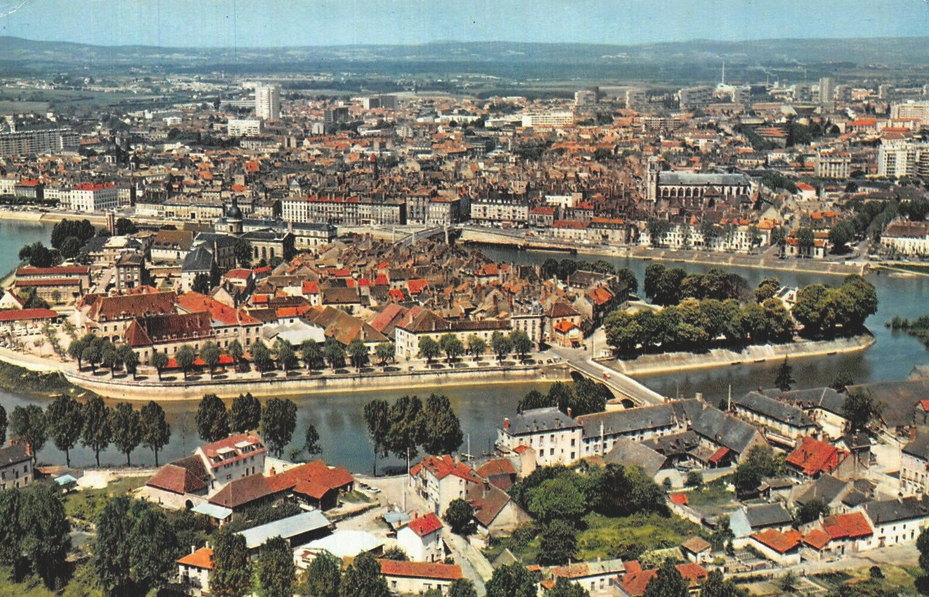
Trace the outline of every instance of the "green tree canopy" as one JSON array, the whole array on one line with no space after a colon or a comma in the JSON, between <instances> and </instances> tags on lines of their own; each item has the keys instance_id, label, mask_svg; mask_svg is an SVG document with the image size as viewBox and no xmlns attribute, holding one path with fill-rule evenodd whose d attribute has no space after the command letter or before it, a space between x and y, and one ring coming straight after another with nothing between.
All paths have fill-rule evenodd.
<instances>
[{"instance_id":1,"label":"green tree canopy","mask_svg":"<svg viewBox=\"0 0 929 597\"><path fill-rule=\"evenodd\" d=\"M49 435L57 448L65 453L67 466L70 467L70 450L76 446L80 439L83 429L83 408L74 398L67 394L60 394L48 407L45 414ZM3 433L5 437L5 428Z\"/></svg>"},{"instance_id":2,"label":"green tree canopy","mask_svg":"<svg viewBox=\"0 0 929 597\"><path fill-rule=\"evenodd\" d=\"M501 566L495 569L490 580L486 584L487 597L537 597L537 591L535 581L532 575L523 564L516 562L512 564ZM351 597L347 595L342 597Z\"/></svg>"},{"instance_id":3,"label":"green tree canopy","mask_svg":"<svg viewBox=\"0 0 929 597\"><path fill-rule=\"evenodd\" d=\"M106 449L112 439L112 432L110 426L110 414L111 410L105 403L101 397L95 395L85 402L83 408L83 427L81 437L82 446L91 448L95 455L96 465L100 467L100 452Z\"/></svg>"},{"instance_id":4,"label":"green tree canopy","mask_svg":"<svg viewBox=\"0 0 929 597\"><path fill-rule=\"evenodd\" d=\"M387 453L388 434L390 433L390 408L387 402L381 399L376 399L367 403L364 408L363 414L367 429L374 445L374 456L373 471L375 477L376 475L376 465L378 457L385 457Z\"/></svg>"},{"instance_id":5,"label":"green tree canopy","mask_svg":"<svg viewBox=\"0 0 929 597\"><path fill-rule=\"evenodd\" d=\"M45 414L38 405L27 405L25 406L16 406L10 416L9 429L11 437L14 442L26 445L34 456L43 448L48 438L48 428Z\"/></svg>"},{"instance_id":6,"label":"green tree canopy","mask_svg":"<svg viewBox=\"0 0 929 597\"><path fill-rule=\"evenodd\" d=\"M427 454L440 455L455 453L460 447L463 440L463 432L458 418L453 409L447 396L443 395L431 394L427 399L421 413L418 428L419 435L416 440Z\"/></svg>"},{"instance_id":7,"label":"green tree canopy","mask_svg":"<svg viewBox=\"0 0 929 597\"><path fill-rule=\"evenodd\" d=\"M390 597L390 592L385 579L381 574L380 565L370 553L364 553L356 558L343 575L339 591L339 597Z\"/></svg>"},{"instance_id":8,"label":"green tree canopy","mask_svg":"<svg viewBox=\"0 0 929 597\"><path fill-rule=\"evenodd\" d=\"M258 558L255 565L258 584L258 592L261 597L293 597L294 587L296 580L295 568L292 551L287 541L280 537L273 537L260 548Z\"/></svg>"},{"instance_id":9,"label":"green tree canopy","mask_svg":"<svg viewBox=\"0 0 929 597\"><path fill-rule=\"evenodd\" d=\"M227 408L221 399L215 394L207 394L202 398L197 410L196 421L199 437L205 442L212 443L228 436L230 431Z\"/></svg>"},{"instance_id":10,"label":"green tree canopy","mask_svg":"<svg viewBox=\"0 0 929 597\"><path fill-rule=\"evenodd\" d=\"M689 586L677 569L675 563L672 559L668 559L662 564L657 573L648 584L643 597L689 597Z\"/></svg>"},{"instance_id":11,"label":"green tree canopy","mask_svg":"<svg viewBox=\"0 0 929 597\"><path fill-rule=\"evenodd\" d=\"M473 533L475 525L474 520L474 509L468 501L458 498L451 501L448 507L443 515L443 519L449 524L453 532L460 535L467 535Z\"/></svg>"},{"instance_id":12,"label":"green tree canopy","mask_svg":"<svg viewBox=\"0 0 929 597\"><path fill-rule=\"evenodd\" d=\"M578 546L576 529L571 523L563 520L554 520L543 525L540 535L540 548L537 561L542 565L566 565L575 558Z\"/></svg>"},{"instance_id":13,"label":"green tree canopy","mask_svg":"<svg viewBox=\"0 0 929 597\"><path fill-rule=\"evenodd\" d=\"M271 398L267 402L263 411L261 424L262 436L271 452L278 457L282 455L286 446L291 440L296 427L296 418L297 406L291 399Z\"/></svg>"},{"instance_id":14,"label":"green tree canopy","mask_svg":"<svg viewBox=\"0 0 929 597\"><path fill-rule=\"evenodd\" d=\"M262 407L260 401L249 393L233 398L229 418L231 431L237 433L243 433L247 431L253 431L258 429L261 421Z\"/></svg>"},{"instance_id":15,"label":"green tree canopy","mask_svg":"<svg viewBox=\"0 0 929 597\"><path fill-rule=\"evenodd\" d=\"M154 454L156 467L160 465L158 457L160 451L169 444L171 433L171 428L165 417L165 413L162 407L154 401L149 401L141 410L141 418L142 430L141 441L144 446L152 450Z\"/></svg>"},{"instance_id":16,"label":"green tree canopy","mask_svg":"<svg viewBox=\"0 0 929 597\"><path fill-rule=\"evenodd\" d=\"M341 560L327 552L323 552L312 561L306 573L301 592L309 597L339 597L342 573L341 568Z\"/></svg>"},{"instance_id":17,"label":"green tree canopy","mask_svg":"<svg viewBox=\"0 0 929 597\"><path fill-rule=\"evenodd\" d=\"M131 466L130 453L142 442L143 426L141 416L129 403L123 402L118 404L111 412L110 419L110 427L112 432L113 442L119 451L126 455L127 461L127 466Z\"/></svg>"}]
</instances>

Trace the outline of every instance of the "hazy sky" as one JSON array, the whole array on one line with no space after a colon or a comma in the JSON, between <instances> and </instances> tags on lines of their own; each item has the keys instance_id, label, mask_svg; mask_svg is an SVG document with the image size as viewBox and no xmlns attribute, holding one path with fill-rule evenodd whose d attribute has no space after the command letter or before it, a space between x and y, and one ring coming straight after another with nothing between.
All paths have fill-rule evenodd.
<instances>
[{"instance_id":1,"label":"hazy sky","mask_svg":"<svg viewBox=\"0 0 929 597\"><path fill-rule=\"evenodd\" d=\"M132 44L223 47L366 44L416 44L439 40L615 43L620 44L697 39L744 40L763 38L862 37L929 36L929 0L343 0L0 0L0 34L43 40L72 41L107 45Z\"/></svg>"}]
</instances>

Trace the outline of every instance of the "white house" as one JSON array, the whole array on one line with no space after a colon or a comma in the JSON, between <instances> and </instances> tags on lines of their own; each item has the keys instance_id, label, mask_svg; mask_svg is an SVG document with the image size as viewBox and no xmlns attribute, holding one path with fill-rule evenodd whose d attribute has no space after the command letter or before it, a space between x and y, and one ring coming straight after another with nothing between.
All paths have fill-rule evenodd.
<instances>
[{"instance_id":1,"label":"white house","mask_svg":"<svg viewBox=\"0 0 929 597\"><path fill-rule=\"evenodd\" d=\"M440 537L443 525L437 515L431 512L411 521L397 532L397 544L413 562L440 562L444 560L444 548Z\"/></svg>"},{"instance_id":2,"label":"white house","mask_svg":"<svg viewBox=\"0 0 929 597\"><path fill-rule=\"evenodd\" d=\"M922 496L914 496L895 500L889 500L868 502L862 506L862 510L870 522L874 532L866 543L861 545L861 549L867 549L880 548L905 543L915 542L922 529L926 527L929 517L929 505Z\"/></svg>"},{"instance_id":3,"label":"white house","mask_svg":"<svg viewBox=\"0 0 929 597\"><path fill-rule=\"evenodd\" d=\"M186 594L196 597L209 593L209 577L213 567L213 549L205 547L197 550L178 560L178 581Z\"/></svg>"},{"instance_id":4,"label":"white house","mask_svg":"<svg viewBox=\"0 0 929 597\"><path fill-rule=\"evenodd\" d=\"M419 495L425 499L436 515L442 515L454 499L466 499L468 485L481 483L481 479L474 473L470 467L454 460L449 454L441 457L427 456L410 470L412 476L415 489Z\"/></svg>"},{"instance_id":5,"label":"white house","mask_svg":"<svg viewBox=\"0 0 929 597\"><path fill-rule=\"evenodd\" d=\"M390 590L394 594L420 594L438 588L444 595L454 581L463 578L460 566L438 563L380 560L381 570Z\"/></svg>"}]
</instances>

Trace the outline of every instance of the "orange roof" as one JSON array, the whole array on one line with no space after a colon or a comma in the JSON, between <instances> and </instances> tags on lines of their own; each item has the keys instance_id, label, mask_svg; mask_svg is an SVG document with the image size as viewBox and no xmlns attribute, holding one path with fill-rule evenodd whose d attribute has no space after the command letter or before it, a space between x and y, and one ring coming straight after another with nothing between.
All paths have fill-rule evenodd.
<instances>
[{"instance_id":1,"label":"orange roof","mask_svg":"<svg viewBox=\"0 0 929 597\"><path fill-rule=\"evenodd\" d=\"M446 455L441 457L432 456L428 456L410 470L413 476L418 476L420 472L424 470L428 471L440 480L452 475L471 482L477 483L481 481L474 474L471 468L465 464L454 461L450 455Z\"/></svg>"},{"instance_id":2,"label":"orange roof","mask_svg":"<svg viewBox=\"0 0 929 597\"><path fill-rule=\"evenodd\" d=\"M799 468L807 475L812 476L822 473L828 473L834 471L847 453L839 451L836 447L810 437L804 437L799 445L787 458L787 463Z\"/></svg>"},{"instance_id":3,"label":"orange roof","mask_svg":"<svg viewBox=\"0 0 929 597\"><path fill-rule=\"evenodd\" d=\"M829 535L831 539L854 539L873 535L873 530L862 512L855 512L853 513L836 515L825 518L822 523L823 530Z\"/></svg>"},{"instance_id":4,"label":"orange roof","mask_svg":"<svg viewBox=\"0 0 929 597\"><path fill-rule=\"evenodd\" d=\"M829 543L831 539L829 535L820 529L813 529L804 536L802 540L803 542L817 550L821 550Z\"/></svg>"},{"instance_id":5,"label":"orange roof","mask_svg":"<svg viewBox=\"0 0 929 597\"><path fill-rule=\"evenodd\" d=\"M407 283L408 288L411 295L421 294L424 290L428 288L428 281L421 279L415 279L413 280L409 280Z\"/></svg>"},{"instance_id":6,"label":"orange roof","mask_svg":"<svg viewBox=\"0 0 929 597\"><path fill-rule=\"evenodd\" d=\"M414 578L422 578L440 580L457 580L463 578L460 566L438 563L385 560L379 560L381 567L381 573L386 576L392 576Z\"/></svg>"},{"instance_id":7,"label":"orange roof","mask_svg":"<svg viewBox=\"0 0 929 597\"><path fill-rule=\"evenodd\" d=\"M613 294L607 290L601 287L596 287L588 292L588 296L595 301L598 305L602 305L607 303L613 299Z\"/></svg>"},{"instance_id":8,"label":"orange roof","mask_svg":"<svg viewBox=\"0 0 929 597\"><path fill-rule=\"evenodd\" d=\"M570 321L565 319L560 321L554 326L554 330L559 333L566 334L577 327L575 324Z\"/></svg>"},{"instance_id":9,"label":"orange roof","mask_svg":"<svg viewBox=\"0 0 929 597\"><path fill-rule=\"evenodd\" d=\"M419 536L422 537L441 529L443 525L439 518L434 513L429 513L424 516L413 520L408 525L411 530Z\"/></svg>"},{"instance_id":10,"label":"orange roof","mask_svg":"<svg viewBox=\"0 0 929 597\"><path fill-rule=\"evenodd\" d=\"M213 549L204 547L199 549L192 553L177 560L177 564L186 566L209 570L213 570Z\"/></svg>"},{"instance_id":11,"label":"orange roof","mask_svg":"<svg viewBox=\"0 0 929 597\"><path fill-rule=\"evenodd\" d=\"M775 529L765 529L765 530L751 534L751 538L779 553L783 554L795 548L799 545L802 535L797 531L793 530L783 533Z\"/></svg>"},{"instance_id":12,"label":"orange roof","mask_svg":"<svg viewBox=\"0 0 929 597\"><path fill-rule=\"evenodd\" d=\"M680 505L688 505L688 500L687 495L683 493L674 493L669 496L672 503Z\"/></svg>"}]
</instances>

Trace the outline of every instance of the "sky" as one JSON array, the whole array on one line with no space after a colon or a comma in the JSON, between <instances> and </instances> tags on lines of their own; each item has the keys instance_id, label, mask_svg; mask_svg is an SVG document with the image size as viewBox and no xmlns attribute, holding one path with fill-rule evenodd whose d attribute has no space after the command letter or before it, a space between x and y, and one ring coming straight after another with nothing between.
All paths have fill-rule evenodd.
<instances>
[{"instance_id":1,"label":"sky","mask_svg":"<svg viewBox=\"0 0 929 597\"><path fill-rule=\"evenodd\" d=\"M392 44L420 44L435 41L490 41L631 44L698 39L727 40L794 38L901 37L929 35L929 0L0 0L0 34L38 40L67 41L104 45L145 45L179 47L263 47Z\"/></svg>"}]
</instances>

